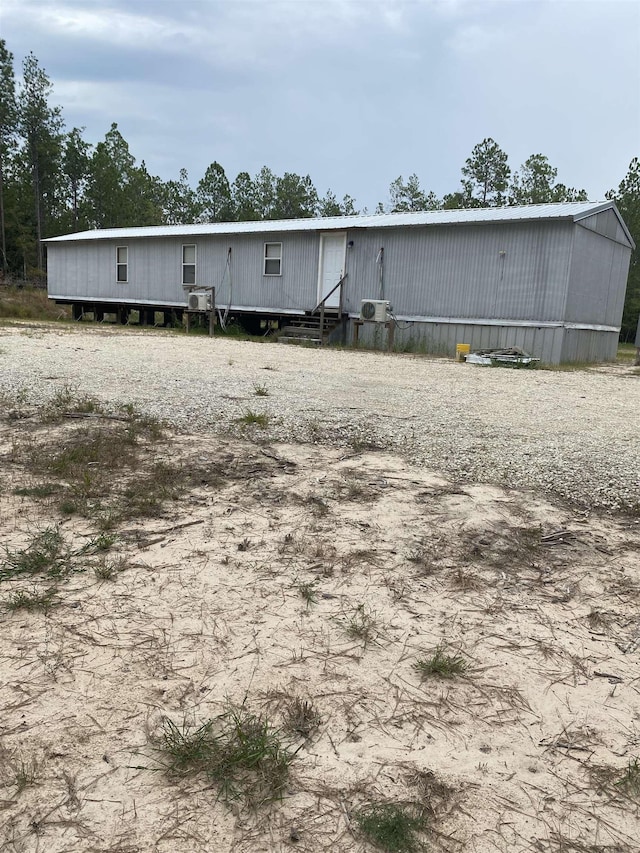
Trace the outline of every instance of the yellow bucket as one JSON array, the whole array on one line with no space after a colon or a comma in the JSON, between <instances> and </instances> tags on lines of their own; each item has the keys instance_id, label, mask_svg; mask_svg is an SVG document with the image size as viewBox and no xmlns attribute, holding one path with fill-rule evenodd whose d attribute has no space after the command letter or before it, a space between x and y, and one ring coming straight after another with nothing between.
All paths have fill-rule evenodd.
<instances>
[{"instance_id":1,"label":"yellow bucket","mask_svg":"<svg viewBox=\"0 0 640 853\"><path fill-rule=\"evenodd\" d=\"M456 361L461 362L465 361L465 356L469 354L470 350L470 345L468 344L458 343L456 346Z\"/></svg>"}]
</instances>

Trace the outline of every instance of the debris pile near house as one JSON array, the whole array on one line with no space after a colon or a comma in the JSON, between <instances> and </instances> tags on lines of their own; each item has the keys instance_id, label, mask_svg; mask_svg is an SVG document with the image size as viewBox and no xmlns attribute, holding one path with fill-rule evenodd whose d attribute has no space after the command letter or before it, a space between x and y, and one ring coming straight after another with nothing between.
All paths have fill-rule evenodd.
<instances>
[{"instance_id":1,"label":"debris pile near house","mask_svg":"<svg viewBox=\"0 0 640 853\"><path fill-rule=\"evenodd\" d=\"M467 363L490 366L495 365L533 366L541 360L532 356L523 350L517 347L511 347L502 349L489 349L477 350L466 355L465 359Z\"/></svg>"}]
</instances>

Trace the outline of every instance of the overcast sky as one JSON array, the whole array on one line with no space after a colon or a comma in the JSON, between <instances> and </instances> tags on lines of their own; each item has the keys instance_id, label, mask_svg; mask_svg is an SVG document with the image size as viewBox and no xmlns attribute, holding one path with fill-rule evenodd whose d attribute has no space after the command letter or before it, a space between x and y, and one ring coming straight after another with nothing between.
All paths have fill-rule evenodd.
<instances>
[{"instance_id":1,"label":"overcast sky","mask_svg":"<svg viewBox=\"0 0 640 853\"><path fill-rule=\"evenodd\" d=\"M591 200L600 199L625 176L631 158L640 155L640 2L636 0L82 0L0 0L0 34L15 57L17 75L24 57L32 50L54 85L53 103L61 105L67 128L86 127L85 138L95 145L115 120L138 162L144 159L150 172L168 180L185 167L194 186L210 162L219 160L231 181L240 170L254 174L265 164L276 172L308 173L322 195L330 187L339 197L349 192L361 208L388 198L388 186L396 176L417 173L423 186L439 195L459 189L460 170L475 144L490 136L506 151L513 171L533 152L547 155L563 183L586 189Z\"/></svg>"}]
</instances>

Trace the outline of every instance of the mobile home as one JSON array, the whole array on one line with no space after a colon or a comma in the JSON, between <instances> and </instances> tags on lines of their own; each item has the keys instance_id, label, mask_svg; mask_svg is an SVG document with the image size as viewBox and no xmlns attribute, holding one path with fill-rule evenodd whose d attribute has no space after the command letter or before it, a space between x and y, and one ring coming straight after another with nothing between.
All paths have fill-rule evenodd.
<instances>
[{"instance_id":1,"label":"mobile home","mask_svg":"<svg viewBox=\"0 0 640 853\"><path fill-rule=\"evenodd\" d=\"M382 325L394 327L396 345L404 349L414 345L427 352L455 354L456 343L467 342L472 349L517 346L548 363L615 359L633 239L613 202L579 202L512 207L385 214L313 219L122 228L76 233L47 240L49 298L74 306L74 315L117 313L124 321L134 309L144 318L187 312L190 292L214 288L217 309L235 315L251 326L305 327L321 310L334 317L335 335L351 341L356 324L361 338L374 338Z\"/></svg>"}]
</instances>

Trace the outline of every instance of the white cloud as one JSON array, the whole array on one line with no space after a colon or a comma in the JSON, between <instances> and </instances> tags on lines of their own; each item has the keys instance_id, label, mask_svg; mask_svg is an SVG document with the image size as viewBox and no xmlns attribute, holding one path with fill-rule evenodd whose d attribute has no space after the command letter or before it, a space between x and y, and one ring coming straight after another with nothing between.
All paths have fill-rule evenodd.
<instances>
[{"instance_id":1,"label":"white cloud","mask_svg":"<svg viewBox=\"0 0 640 853\"><path fill-rule=\"evenodd\" d=\"M191 56L195 53L214 64L236 67L261 65L277 56L284 61L288 56L306 52L310 45L347 43L353 32L361 37L374 30L408 31L407 5L401 0L270 0L247 0L243 2L213 0L197 4L185 3L158 4L138 1L119 6L117 1L74 4L70 2L53 5L42 0L2 0L4 18L15 26L28 20L30 26L53 39L62 37L91 41L119 48L123 47Z\"/></svg>"},{"instance_id":2,"label":"white cloud","mask_svg":"<svg viewBox=\"0 0 640 853\"><path fill-rule=\"evenodd\" d=\"M98 4L90 8L60 4L54 6L34 0L23 0L19 3L14 0L3 0L3 14L7 19L19 17L28 21L32 29L39 29L47 33L51 38L68 37L75 39L86 39L108 44L145 49L174 49L178 46L202 40L202 31L194 26L188 26L156 15L152 17Z\"/></svg>"}]
</instances>

